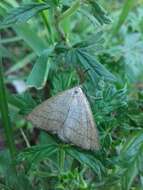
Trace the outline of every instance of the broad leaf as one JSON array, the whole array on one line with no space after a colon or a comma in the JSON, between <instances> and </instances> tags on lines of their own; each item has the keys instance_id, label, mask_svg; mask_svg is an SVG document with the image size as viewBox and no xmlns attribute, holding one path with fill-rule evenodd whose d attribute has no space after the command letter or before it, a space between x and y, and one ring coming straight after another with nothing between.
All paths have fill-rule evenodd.
<instances>
[{"instance_id":1,"label":"broad leaf","mask_svg":"<svg viewBox=\"0 0 143 190\"><path fill-rule=\"evenodd\" d=\"M14 27L13 28L16 32L27 44L29 46L34 50L37 55L39 55L44 51L42 50L46 49L46 44L44 40L38 36L38 35L32 27L28 24L23 24L21 25L17 25Z\"/></svg>"},{"instance_id":2,"label":"broad leaf","mask_svg":"<svg viewBox=\"0 0 143 190\"><path fill-rule=\"evenodd\" d=\"M34 87L38 89L39 89L43 88L47 80L49 71L51 64L49 54L51 54L47 51L44 51L40 56L34 66L27 80L27 86L30 87Z\"/></svg>"}]
</instances>

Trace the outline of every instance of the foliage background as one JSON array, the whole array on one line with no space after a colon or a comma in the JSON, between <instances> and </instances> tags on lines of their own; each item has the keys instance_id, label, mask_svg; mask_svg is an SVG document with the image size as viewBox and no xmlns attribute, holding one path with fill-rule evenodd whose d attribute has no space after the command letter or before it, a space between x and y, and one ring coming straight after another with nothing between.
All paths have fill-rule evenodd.
<instances>
[{"instance_id":1,"label":"foliage background","mask_svg":"<svg viewBox=\"0 0 143 190\"><path fill-rule=\"evenodd\" d=\"M0 145L1 149L0 156L0 189L24 189L45 190L64 189L69 190L85 189L89 190L104 189L115 190L113 189L126 190L131 189L136 190L143 189L143 168L142 164L143 158L143 80L143 8L142 1L124 0L126 1L106 1L102 0L97 2L93 0L87 1L83 5L79 5L79 1L62 0L40 1L25 0L21 1L11 0L3 0L0 4L0 16L1 20L0 31L2 37L0 40L0 57L3 57L4 75L11 122L14 133L14 138L17 150L17 155L15 161L16 168L18 176L11 165L11 159L8 149L3 147L4 140L2 127L1 126ZM24 116L30 112L37 104L59 92L80 84L81 84L84 91L90 103L99 132L101 147L99 152L88 152L72 146L63 144L56 138L42 131L34 129L30 124L25 121ZM105 7L106 11L98 5ZM108 11L109 15L105 13Z\"/></svg>"}]
</instances>

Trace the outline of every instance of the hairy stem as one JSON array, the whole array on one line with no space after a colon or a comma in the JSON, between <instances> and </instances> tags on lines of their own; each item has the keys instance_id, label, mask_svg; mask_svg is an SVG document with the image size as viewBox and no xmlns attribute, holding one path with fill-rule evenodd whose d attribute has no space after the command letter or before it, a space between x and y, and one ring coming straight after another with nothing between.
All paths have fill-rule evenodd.
<instances>
[{"instance_id":1,"label":"hairy stem","mask_svg":"<svg viewBox=\"0 0 143 190\"><path fill-rule=\"evenodd\" d=\"M81 0L76 0L71 7L62 14L59 19L60 21L70 16L76 12L79 8L80 6Z\"/></svg>"}]
</instances>

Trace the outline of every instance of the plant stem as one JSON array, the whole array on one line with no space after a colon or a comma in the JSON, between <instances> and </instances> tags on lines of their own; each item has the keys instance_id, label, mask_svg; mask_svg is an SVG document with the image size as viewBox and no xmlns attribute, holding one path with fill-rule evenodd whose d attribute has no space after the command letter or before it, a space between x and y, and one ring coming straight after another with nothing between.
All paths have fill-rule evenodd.
<instances>
[{"instance_id":1,"label":"plant stem","mask_svg":"<svg viewBox=\"0 0 143 190\"><path fill-rule=\"evenodd\" d=\"M119 17L119 19L117 23L115 28L114 29L112 33L112 36L115 36L119 31L121 27L124 23L127 17L135 2L134 0L126 0L123 6L122 12L121 13Z\"/></svg>"},{"instance_id":2,"label":"plant stem","mask_svg":"<svg viewBox=\"0 0 143 190\"><path fill-rule=\"evenodd\" d=\"M47 30L49 35L52 42L53 43L54 42L52 34L52 31L50 25L48 21L47 15L44 11L40 13L42 18ZM43 1L39 0L37 0L38 3L39 1L39 3Z\"/></svg>"},{"instance_id":3,"label":"plant stem","mask_svg":"<svg viewBox=\"0 0 143 190\"><path fill-rule=\"evenodd\" d=\"M27 147L30 148L31 146L23 130L24 129L20 129L21 134L25 142Z\"/></svg>"},{"instance_id":4,"label":"plant stem","mask_svg":"<svg viewBox=\"0 0 143 190\"><path fill-rule=\"evenodd\" d=\"M46 16L45 12L41 12L41 14L43 21L44 22L50 37L51 37L52 32L49 24L47 18L47 14Z\"/></svg>"},{"instance_id":5,"label":"plant stem","mask_svg":"<svg viewBox=\"0 0 143 190\"><path fill-rule=\"evenodd\" d=\"M61 20L59 19L60 17L61 12L60 12L59 8L56 8L54 11L54 15L55 23L54 21L55 25L55 28L57 32L58 36L59 34L59 39L64 42L66 42L66 37L64 32L60 25L59 21Z\"/></svg>"},{"instance_id":6,"label":"plant stem","mask_svg":"<svg viewBox=\"0 0 143 190\"><path fill-rule=\"evenodd\" d=\"M7 146L9 150L13 163L15 158L16 152L16 148L14 142L13 132L10 121L9 114L7 99L6 94L4 82L4 79L2 69L2 60L0 57L0 104L2 120L3 125L5 133L6 140Z\"/></svg>"},{"instance_id":7,"label":"plant stem","mask_svg":"<svg viewBox=\"0 0 143 190\"><path fill-rule=\"evenodd\" d=\"M59 19L60 21L70 16L76 12L80 6L81 0L76 0L74 4L73 2L73 5L61 15Z\"/></svg>"},{"instance_id":8,"label":"plant stem","mask_svg":"<svg viewBox=\"0 0 143 190\"><path fill-rule=\"evenodd\" d=\"M71 7L62 14L61 13L61 12L58 7L55 9L55 27L57 31L57 33L58 33L61 40L66 43L66 38L65 34L60 25L60 21L64 20L65 19L73 14L77 11L80 6L81 0L76 0Z\"/></svg>"}]
</instances>

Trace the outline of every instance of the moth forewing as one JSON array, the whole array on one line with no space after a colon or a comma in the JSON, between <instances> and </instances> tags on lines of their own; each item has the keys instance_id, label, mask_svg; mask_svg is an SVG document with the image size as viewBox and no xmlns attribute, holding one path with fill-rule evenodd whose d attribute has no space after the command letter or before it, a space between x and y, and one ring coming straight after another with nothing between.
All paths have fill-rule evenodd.
<instances>
[{"instance_id":1,"label":"moth forewing","mask_svg":"<svg viewBox=\"0 0 143 190\"><path fill-rule=\"evenodd\" d=\"M82 91L80 87L76 87L69 90L67 90L45 101L34 109L27 117L27 120L31 121L31 122L34 126L45 130L58 135L59 138L63 141L67 143L71 143L84 149L91 150L95 150L99 149L98 132L96 128L90 107L86 97Z\"/></svg>"}]
</instances>

